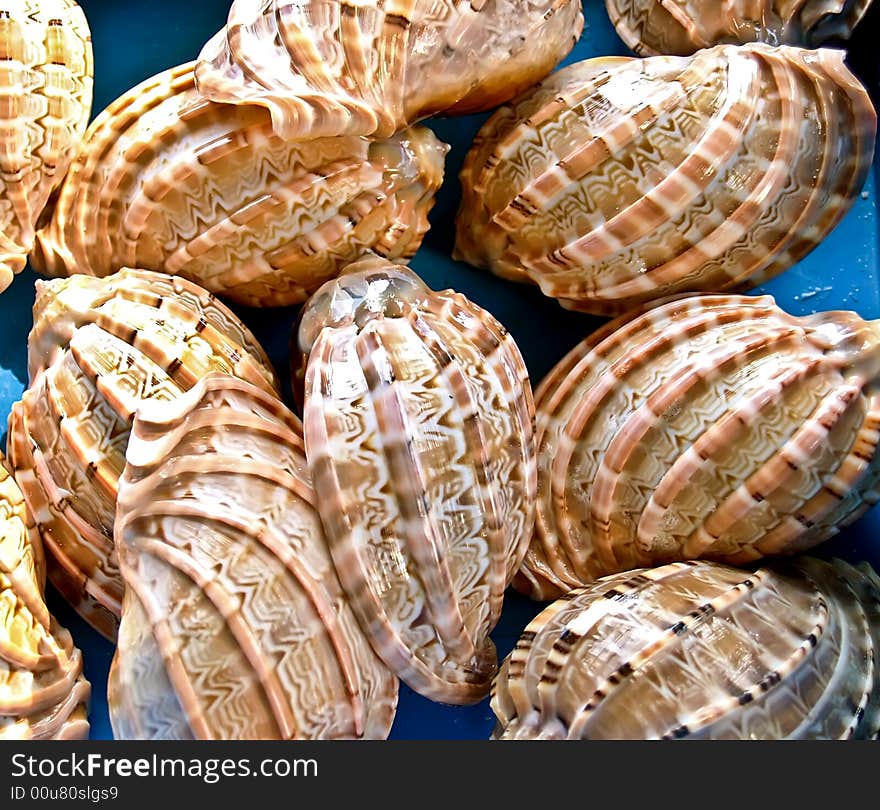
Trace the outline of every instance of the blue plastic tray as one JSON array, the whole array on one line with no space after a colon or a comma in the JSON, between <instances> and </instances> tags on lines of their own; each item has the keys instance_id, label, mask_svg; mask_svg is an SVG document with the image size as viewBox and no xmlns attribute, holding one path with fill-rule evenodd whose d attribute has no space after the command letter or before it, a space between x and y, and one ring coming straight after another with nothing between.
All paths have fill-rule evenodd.
<instances>
[{"instance_id":1,"label":"blue plastic tray","mask_svg":"<svg viewBox=\"0 0 880 810\"><path fill-rule=\"evenodd\" d=\"M509 328L521 347L535 384L572 347L597 325L597 319L564 311L536 289L509 283L450 259L454 238L454 218L459 198L458 171L475 133L487 115L427 122L452 148L446 164L447 178L431 217L432 227L412 265L433 288L455 287L489 310ZM196 57L204 41L224 24L230 0L201 0L189 3L155 0L148 5L137 0L80 0L91 25L95 55L95 113L140 81L160 71ZM854 309L866 318L880 318L880 223L876 188L880 177L880 160L849 215L817 250L796 266L759 290L773 294L781 306L796 315L831 309ZM5 447L5 421L11 407L26 386L26 338L31 325L34 273L26 270L0 298L0 445ZM487 701L472 707L450 707L429 702L402 686L392 739L487 739L495 722ZM94 739L112 739L106 704L106 682L113 646L95 633L49 587L48 604L84 653L86 675L92 683L91 734ZM238 312L263 342L281 375L287 374L287 342L296 309L254 311L238 307ZM565 63L599 55L628 54L608 21L603 0L584 0L586 26L582 38ZM880 531L880 510L876 509L815 553L880 564L880 544L870 542ZM494 637L500 655L507 655L524 627L542 606L510 592ZM876 74L868 79L877 98Z\"/></svg>"}]
</instances>

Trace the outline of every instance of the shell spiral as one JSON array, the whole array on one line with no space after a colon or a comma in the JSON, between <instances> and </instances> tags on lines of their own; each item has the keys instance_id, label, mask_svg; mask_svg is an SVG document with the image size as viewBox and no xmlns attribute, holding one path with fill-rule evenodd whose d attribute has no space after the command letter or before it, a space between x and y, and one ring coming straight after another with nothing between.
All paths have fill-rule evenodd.
<instances>
[{"instance_id":1,"label":"shell spiral","mask_svg":"<svg viewBox=\"0 0 880 810\"><path fill-rule=\"evenodd\" d=\"M513 339L493 317L458 293L429 291L413 272L376 259L363 259L317 293L304 310L299 331L300 348L308 355L305 378L304 434L309 467L320 498L318 506L339 577L376 652L411 688L432 699L449 703L471 703L485 697L497 667L496 649L487 636L499 619L504 592L521 561L533 526L535 485L534 406L525 366Z\"/></svg>"},{"instance_id":2,"label":"shell spiral","mask_svg":"<svg viewBox=\"0 0 880 810\"><path fill-rule=\"evenodd\" d=\"M387 738L397 701L397 680L372 651L338 582L315 507L316 497L308 477L299 421L275 398L247 383L222 374L212 374L183 396L171 402L144 403L135 419L120 488L115 536L126 590L117 651L109 681L109 702L115 737L143 739L272 739Z\"/></svg>"},{"instance_id":3,"label":"shell spiral","mask_svg":"<svg viewBox=\"0 0 880 810\"><path fill-rule=\"evenodd\" d=\"M754 286L786 269L813 249L849 210L868 174L874 150L876 115L866 92L843 64L844 52L749 45L714 47L690 57L601 58L570 65L492 116L480 131L462 169L463 201L457 225L456 256L507 278L538 283L544 293L571 308L602 314L619 313L639 303L686 291L734 291Z\"/></svg>"},{"instance_id":4,"label":"shell spiral","mask_svg":"<svg viewBox=\"0 0 880 810\"><path fill-rule=\"evenodd\" d=\"M52 192L61 182L73 158L91 111L93 83L93 61L90 31L83 10L72 0L4 0L0 24L0 224L0 293L11 283L14 275L23 269L33 244L36 223Z\"/></svg>"},{"instance_id":5,"label":"shell spiral","mask_svg":"<svg viewBox=\"0 0 880 810\"><path fill-rule=\"evenodd\" d=\"M547 599L611 573L685 559L706 558L734 564L804 550L828 538L880 499L880 388L880 326L845 311L794 318L777 307L771 297L707 296L686 299L616 320L572 350L543 381L537 392L538 494L536 530L516 585L536 598Z\"/></svg>"},{"instance_id":6,"label":"shell spiral","mask_svg":"<svg viewBox=\"0 0 880 810\"><path fill-rule=\"evenodd\" d=\"M359 137L339 137L292 144L273 135L269 115L260 106L228 106L203 100L195 90L192 63L163 72L137 86L108 107L88 128L82 150L61 189L50 221L38 234L33 266L55 277L81 273L103 277L125 267L139 267L184 276L211 291L251 306L299 304L349 262L371 249L393 260L405 260L415 253L429 227L427 217L442 179L446 147L426 128L416 127L375 143Z\"/></svg>"},{"instance_id":7,"label":"shell spiral","mask_svg":"<svg viewBox=\"0 0 880 810\"><path fill-rule=\"evenodd\" d=\"M815 47L834 39L848 39L852 31L867 11L872 0L803 0L793 3L785 0L737 0L722 3L717 0L606 0L607 11L619 35L629 47L641 56L664 54L689 55L700 49L723 43L763 42L773 46L782 44Z\"/></svg>"},{"instance_id":8,"label":"shell spiral","mask_svg":"<svg viewBox=\"0 0 880 810\"><path fill-rule=\"evenodd\" d=\"M234 0L226 27L204 46L195 74L200 93L214 101L263 105L270 111L276 132L288 141L340 135L387 136L434 113L467 113L486 110L509 99L546 76L576 43L584 24L579 0L491 0L465 4L451 0L299 0Z\"/></svg>"},{"instance_id":9,"label":"shell spiral","mask_svg":"<svg viewBox=\"0 0 880 810\"><path fill-rule=\"evenodd\" d=\"M0 453L0 740L19 739L82 739L88 736L87 712L90 688L82 673L82 657L68 632L60 627L48 611L43 596L45 566L39 538L28 515L22 494L6 467Z\"/></svg>"},{"instance_id":10,"label":"shell spiral","mask_svg":"<svg viewBox=\"0 0 880 810\"><path fill-rule=\"evenodd\" d=\"M880 731L880 679L876 665L880 640L880 581L871 569L804 558L749 571L707 562L678 563L614 575L570 593L544 610L528 627L502 666L493 689L492 706L497 718L495 739L875 739Z\"/></svg>"},{"instance_id":11,"label":"shell spiral","mask_svg":"<svg viewBox=\"0 0 880 810\"><path fill-rule=\"evenodd\" d=\"M11 411L7 453L46 549L49 578L89 623L111 639L115 636L123 589L117 566L112 537L118 480L122 471L132 418L142 400L169 400L175 398L213 370L233 374L271 392L277 391L274 373L264 351L236 316L207 292L186 280L140 270L125 270L101 280L82 275L38 284L33 327L28 340L30 385Z\"/></svg>"}]
</instances>

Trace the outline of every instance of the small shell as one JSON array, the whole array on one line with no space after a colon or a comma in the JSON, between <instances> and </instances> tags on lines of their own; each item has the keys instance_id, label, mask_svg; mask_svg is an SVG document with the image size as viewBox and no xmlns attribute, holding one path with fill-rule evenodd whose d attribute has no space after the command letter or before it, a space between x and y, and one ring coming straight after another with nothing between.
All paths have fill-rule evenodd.
<instances>
[{"instance_id":1,"label":"small shell","mask_svg":"<svg viewBox=\"0 0 880 810\"><path fill-rule=\"evenodd\" d=\"M717 0L606 0L608 13L620 37L634 51L643 57L661 54L689 55L700 49L723 43L763 42L772 45L797 45L815 48L830 40L848 39L852 31L868 10L871 0L785 0L735 0L724 2Z\"/></svg>"},{"instance_id":2,"label":"small shell","mask_svg":"<svg viewBox=\"0 0 880 810\"><path fill-rule=\"evenodd\" d=\"M580 0L491 0L469 4L440 0L403 0L399 2L332 0L234 0L226 27L205 45L195 72L200 93L217 102L260 104L270 111L276 133L289 141L340 135L387 136L435 113L465 114L493 108L546 76L573 47L584 27Z\"/></svg>"},{"instance_id":3,"label":"small shell","mask_svg":"<svg viewBox=\"0 0 880 810\"><path fill-rule=\"evenodd\" d=\"M378 143L355 137L325 139L302 144L289 144L272 135L270 116L260 107L219 105L202 100L195 91L191 64L168 70L142 83L112 104L88 129L83 149L60 192L51 221L39 232L32 264L40 271L57 277L80 273L103 277L129 265L182 276L238 302L254 306L299 304L349 262L371 249L393 260L406 260L417 250L428 227L427 217L442 179L446 148L428 129L417 127Z\"/></svg>"},{"instance_id":4,"label":"small shell","mask_svg":"<svg viewBox=\"0 0 880 810\"><path fill-rule=\"evenodd\" d=\"M14 275L23 269L34 241L35 225L52 192L62 181L88 122L92 102L93 66L90 31L84 13L73 0L4 0L0 14L0 205L0 293L8 287Z\"/></svg>"},{"instance_id":5,"label":"small shell","mask_svg":"<svg viewBox=\"0 0 880 810\"><path fill-rule=\"evenodd\" d=\"M463 201L458 223L457 256L511 279L539 283L543 292L571 308L603 314L621 312L635 304L686 291L717 291L752 287L788 268L814 248L849 210L870 170L877 119L866 92L844 65L842 51L722 45L689 58L657 57L651 59L605 58L578 63L561 71L511 105L497 112L481 130L462 170Z\"/></svg>"},{"instance_id":6,"label":"small shell","mask_svg":"<svg viewBox=\"0 0 880 810\"><path fill-rule=\"evenodd\" d=\"M456 292L432 292L411 272L373 257L351 266L339 279L324 286L305 308L299 331L299 346L306 356L304 427L308 462L319 498L318 506L340 579L362 626L380 657L411 687L429 698L450 703L473 703L486 695L497 666L496 650L487 636L499 619L504 592L522 558L534 520L535 467L532 396L524 363L512 338L492 316Z\"/></svg>"},{"instance_id":7,"label":"small shell","mask_svg":"<svg viewBox=\"0 0 880 810\"><path fill-rule=\"evenodd\" d=\"M45 567L39 537L29 519L22 494L6 467L0 453L0 740L19 739L85 739L89 731L87 714L90 686L82 674L82 655L74 646L70 634L59 626L49 613L43 598Z\"/></svg>"},{"instance_id":8,"label":"small shell","mask_svg":"<svg viewBox=\"0 0 880 810\"><path fill-rule=\"evenodd\" d=\"M880 423L880 323L863 321L853 313L824 313L796 319L776 307L771 297L704 296L664 305L641 315L621 318L572 350L542 383L537 392L539 465L536 532L516 585L537 599L551 598L606 574L683 559L706 558L737 564L807 549L835 534L880 499L880 456L877 451Z\"/></svg>"},{"instance_id":9,"label":"small shell","mask_svg":"<svg viewBox=\"0 0 880 810\"><path fill-rule=\"evenodd\" d=\"M316 497L308 478L299 422L279 401L249 384L221 374L213 374L173 402L145 403L135 419L120 487L115 537L126 590L117 651L109 681L109 706L115 737L143 739L255 739L386 738L391 728L397 699L397 680L372 652L338 583L315 506Z\"/></svg>"},{"instance_id":10,"label":"small shell","mask_svg":"<svg viewBox=\"0 0 880 810\"><path fill-rule=\"evenodd\" d=\"M114 638L123 595L112 540L118 477L122 472L131 419L142 400L173 400L211 371L230 372L273 393L277 389L270 363L256 341L238 319L207 292L185 280L139 270L126 270L102 280L83 276L38 284L33 328L29 337L30 386L10 416L8 451L18 481L45 544L51 581L89 622L109 638Z\"/></svg>"},{"instance_id":11,"label":"small shell","mask_svg":"<svg viewBox=\"0 0 880 810\"><path fill-rule=\"evenodd\" d=\"M573 591L544 610L528 627L501 669L493 689L492 708L498 718L495 739L874 739L880 729L880 681L876 664L880 655L880 579L866 566L860 571L844 563L801 559L748 572L712 563L677 563L656 569L642 569L607 577L582 590Z\"/></svg>"}]
</instances>

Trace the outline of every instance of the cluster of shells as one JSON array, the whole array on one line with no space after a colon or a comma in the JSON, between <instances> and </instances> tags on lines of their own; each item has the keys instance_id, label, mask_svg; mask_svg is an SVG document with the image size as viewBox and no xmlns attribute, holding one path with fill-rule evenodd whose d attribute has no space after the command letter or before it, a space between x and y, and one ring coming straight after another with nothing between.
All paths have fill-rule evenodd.
<instances>
[{"instance_id":1,"label":"cluster of shells","mask_svg":"<svg viewBox=\"0 0 880 810\"><path fill-rule=\"evenodd\" d=\"M0 206L0 291L29 262L54 280L37 282L28 350L29 386L10 414L6 467L0 467L0 737L71 738L89 733L81 655L42 601L45 576L89 624L117 645L107 688L115 736L152 739L385 738L394 722L400 680L432 701L470 705L492 695L498 738L875 737L880 729L880 582L870 569L804 558L756 563L814 548L880 501L880 327L849 312L792 317L767 297L740 294L791 267L824 239L854 205L872 163L878 121L867 93L829 41L843 41L866 12L869 2L711 3L698 0L606 0L621 39L644 58L603 57L553 71L582 33L582 4L573 0L489 0L485 3L234 0L226 25L192 61L145 80L107 107L90 125L92 62L88 25L74 0L14 0L0 18L4 117ZM419 120L494 109L463 162L455 257L514 281L533 284L568 308L617 317L569 352L535 391L513 336L491 314L458 292L430 290L406 264L422 243L449 149ZM243 322L216 297L255 307L303 305L289 348L300 417L286 407L269 357ZM536 618L501 666L491 635L510 585L538 600L559 599Z\"/></svg>"}]
</instances>

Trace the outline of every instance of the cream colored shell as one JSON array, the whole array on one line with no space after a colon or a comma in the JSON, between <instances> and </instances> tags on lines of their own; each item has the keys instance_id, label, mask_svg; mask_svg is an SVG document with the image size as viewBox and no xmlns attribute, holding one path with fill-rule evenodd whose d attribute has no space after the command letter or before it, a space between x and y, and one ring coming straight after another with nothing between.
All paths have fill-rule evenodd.
<instances>
[{"instance_id":1,"label":"cream colored shell","mask_svg":"<svg viewBox=\"0 0 880 810\"><path fill-rule=\"evenodd\" d=\"M574 45L584 27L580 0L491 0L465 4L450 0L306 0L234 0L226 27L204 46L195 72L199 91L213 101L264 105L270 111L276 133L289 141L341 135L387 136L435 113L468 113L493 108L546 76Z\"/></svg>"},{"instance_id":2,"label":"cream colored shell","mask_svg":"<svg viewBox=\"0 0 880 810\"><path fill-rule=\"evenodd\" d=\"M516 584L537 599L551 598L609 573L685 559L708 558L736 564L807 549L834 535L880 499L880 387L880 326L850 313L824 313L796 319L778 308L771 297L703 296L675 302L618 319L575 348L550 373L537 390L538 496L536 531Z\"/></svg>"},{"instance_id":3,"label":"cream colored shell","mask_svg":"<svg viewBox=\"0 0 880 810\"><path fill-rule=\"evenodd\" d=\"M277 739L386 738L394 718L398 680L373 654L336 577L315 506L317 498L308 478L299 422L275 397L228 375L213 374L175 401L145 403L135 419L120 487L115 537L126 588L118 644L109 682L110 716L117 739Z\"/></svg>"},{"instance_id":4,"label":"cream colored shell","mask_svg":"<svg viewBox=\"0 0 880 810\"><path fill-rule=\"evenodd\" d=\"M418 127L375 143L359 137L330 138L293 145L274 137L268 113L258 106L233 107L205 101L195 92L192 63L168 70L138 85L109 106L88 129L83 148L60 192L51 220L39 233L32 263L37 270L57 277L80 273L104 277L128 265L179 275L225 297L251 306L299 304L342 267L370 249L399 262L414 254L429 226L427 217L442 179L446 147L427 129Z\"/></svg>"},{"instance_id":5,"label":"cream colored shell","mask_svg":"<svg viewBox=\"0 0 880 810\"><path fill-rule=\"evenodd\" d=\"M22 270L33 244L36 223L52 192L61 182L77 149L92 109L93 69L90 31L84 13L73 0L4 0L0 12L0 194L0 293L11 283L14 275Z\"/></svg>"},{"instance_id":6,"label":"cream colored shell","mask_svg":"<svg viewBox=\"0 0 880 810\"><path fill-rule=\"evenodd\" d=\"M681 292L736 290L751 287L787 269L816 246L849 210L871 168L877 121L867 93L843 63L844 52L750 45L715 47L690 57L598 58L568 66L491 117L479 133L462 169L463 201L457 225L457 257L511 279L532 282L567 307L602 314L619 313L636 304Z\"/></svg>"},{"instance_id":7,"label":"cream colored shell","mask_svg":"<svg viewBox=\"0 0 880 810\"><path fill-rule=\"evenodd\" d=\"M492 707L499 721L493 737L501 739L872 739L880 732L880 580L870 568L804 558L748 571L706 562L676 563L655 569L641 569L610 576L558 600L531 622L504 663L494 685Z\"/></svg>"},{"instance_id":8,"label":"cream colored shell","mask_svg":"<svg viewBox=\"0 0 880 810\"><path fill-rule=\"evenodd\" d=\"M276 390L275 376L262 349L238 318L206 291L185 280L140 270L126 270L102 280L83 276L38 283L33 328L28 338L30 386L11 412L7 452L46 549L49 578L85 619L106 636L115 637L123 590L112 539L117 487L134 412L143 400L171 400L212 371L230 372L272 393Z\"/></svg>"}]
</instances>

